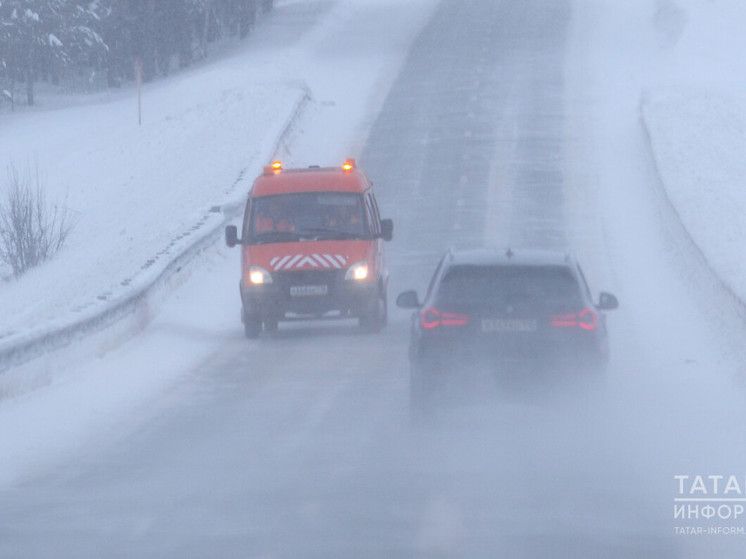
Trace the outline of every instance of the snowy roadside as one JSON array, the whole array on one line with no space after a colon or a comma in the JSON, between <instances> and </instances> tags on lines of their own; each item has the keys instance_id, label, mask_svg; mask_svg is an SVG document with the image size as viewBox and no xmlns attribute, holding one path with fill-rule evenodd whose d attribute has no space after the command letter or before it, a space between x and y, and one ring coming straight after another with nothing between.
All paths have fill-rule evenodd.
<instances>
[{"instance_id":1,"label":"snowy roadside","mask_svg":"<svg viewBox=\"0 0 746 559\"><path fill-rule=\"evenodd\" d=\"M716 274L740 300L746 302L746 268L744 264L743 241L746 236L746 161L743 156L746 151L746 103L706 93L685 93L657 94L644 100L642 106L643 119L648 132L657 166L667 195L688 232Z\"/></svg>"},{"instance_id":2,"label":"snowy roadside","mask_svg":"<svg viewBox=\"0 0 746 559\"><path fill-rule=\"evenodd\" d=\"M664 42L661 67L641 101L641 115L666 194L689 234L713 270L734 295L746 303L746 269L743 256L743 240L746 236L746 191L743 184L746 178L746 103L734 93L746 88L746 63L741 55L746 44L742 31L746 21L746 7L739 0L720 0L713 2L698 0L680 0L675 4L670 1L660 3L665 9L658 11L655 23L664 37L671 37L670 29L677 29L672 45Z\"/></svg>"},{"instance_id":3,"label":"snowy roadside","mask_svg":"<svg viewBox=\"0 0 746 559\"><path fill-rule=\"evenodd\" d=\"M102 335L87 336L68 347L0 374L0 488L82 453L96 443L109 444L124 437L169 406L172 387L193 381L189 374L204 363L213 363L253 351L241 333L237 289L238 253L214 245L198 253L186 273L175 274L160 291L166 293L155 310L149 308L137 335L119 331L121 322ZM249 41L245 52L226 61L224 73L213 66L204 70L216 82L208 87L219 89L218 77L240 81L244 75L262 76L272 83L297 83L303 79L314 97L278 152L292 165L332 163L357 154L368 130L419 29L437 4L437 0L414 0L403 4L396 0L345 0L314 2L307 0L284 0ZM202 169L194 154L178 154L178 145L167 147L181 157L180 177L190 181L190 173L220 172L225 180L212 180L197 217L234 183L239 169L249 168L232 193L241 198L258 168L250 168L250 163L264 164L266 156L244 142L225 144L226 157L239 164L231 175L224 169ZM190 117L196 122L208 121L213 109L200 103ZM220 125L223 129L237 126L235 110L228 110ZM274 90L294 100L301 89L285 86ZM202 131L212 140L227 130L211 130L208 122ZM192 73L174 80L189 92ZM165 82L154 85L155 90L172 86ZM133 204L132 212L148 211ZM119 211L112 218L127 215Z\"/></svg>"},{"instance_id":4,"label":"snowy roadside","mask_svg":"<svg viewBox=\"0 0 746 559\"><path fill-rule=\"evenodd\" d=\"M216 246L197 254L189 274L181 277L171 296L161 302L157 314L147 326L143 335L137 336L103 354L91 356L89 345L96 345L95 335L60 351L9 370L1 378L0 391L12 396L2 399L0 407L0 490L15 480L36 475L52 462L67 460L89 445L111 443L136 430L171 403L171 393L193 380L186 372L201 363L216 363L225 357L215 353L216 343L233 344L235 351L250 352L238 323L235 287L235 253ZM212 288L207 294L203 288L206 283Z\"/></svg>"},{"instance_id":5,"label":"snowy roadside","mask_svg":"<svg viewBox=\"0 0 746 559\"><path fill-rule=\"evenodd\" d=\"M107 103L7 117L0 129L0 166L38 167L45 180L49 201L64 202L76 221L66 247L54 259L17 280L0 282L0 352L94 316L131 296L133 289L151 283L194 239L216 228L225 218L220 209L236 204L245 194L253 177L273 154L280 135L308 95L307 82L315 99L313 117L328 119L322 133L313 138L314 162L330 162L353 154L366 123L362 119L375 110L389 78L390 70L404 54L412 32L434 6L433 0L419 0L390 16L397 3L386 0L339 0L333 3L281 2L244 48L224 59L145 88L143 127L137 127L134 98L118 98ZM346 28L359 30L343 57L331 46L340 44L339 31ZM385 24L390 30L391 43L370 51ZM284 157L298 159L283 145ZM0 175L0 195L5 185ZM301 137L299 151L306 149Z\"/></svg>"},{"instance_id":6,"label":"snowy roadside","mask_svg":"<svg viewBox=\"0 0 746 559\"><path fill-rule=\"evenodd\" d=\"M65 248L53 260L17 279L5 282L0 288L0 349L80 321L102 311L153 280L167 262L187 249L201 232L217 226L224 218L220 209L243 198L248 179L272 155L280 135L307 94L297 86L255 84L246 79L236 79L230 69L211 68L189 80L176 81L147 95L148 110L142 127L137 127L130 100L15 117L0 132L0 143L4 145L0 166L38 167L43 176L49 200L66 204L76 223Z\"/></svg>"}]
</instances>

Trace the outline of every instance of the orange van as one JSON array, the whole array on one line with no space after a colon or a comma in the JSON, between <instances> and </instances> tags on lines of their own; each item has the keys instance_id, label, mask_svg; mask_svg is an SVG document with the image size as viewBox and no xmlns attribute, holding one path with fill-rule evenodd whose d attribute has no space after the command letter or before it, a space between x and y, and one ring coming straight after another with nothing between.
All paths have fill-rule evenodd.
<instances>
[{"instance_id":1,"label":"orange van","mask_svg":"<svg viewBox=\"0 0 746 559\"><path fill-rule=\"evenodd\" d=\"M392 239L393 221L381 219L370 181L350 158L341 167L321 168L285 169L280 161L272 162L255 181L247 201L240 239L236 226L225 227L226 245L242 247L242 274L240 285L243 324L247 338L256 338L262 330L275 331L280 321L340 318L357 318L364 329L375 333L386 324L388 273L384 257L383 242Z\"/></svg>"}]
</instances>

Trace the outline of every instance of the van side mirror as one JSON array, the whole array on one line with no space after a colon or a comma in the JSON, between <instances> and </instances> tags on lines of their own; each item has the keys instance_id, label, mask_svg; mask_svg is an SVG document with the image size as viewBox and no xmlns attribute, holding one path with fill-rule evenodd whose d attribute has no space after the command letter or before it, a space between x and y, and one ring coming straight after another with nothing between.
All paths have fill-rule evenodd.
<instances>
[{"instance_id":1,"label":"van side mirror","mask_svg":"<svg viewBox=\"0 0 746 559\"><path fill-rule=\"evenodd\" d=\"M401 308L408 309L415 309L420 307L421 305L418 298L417 292L413 290L409 290L399 294L396 300L396 305Z\"/></svg>"},{"instance_id":2,"label":"van side mirror","mask_svg":"<svg viewBox=\"0 0 746 559\"><path fill-rule=\"evenodd\" d=\"M393 231L394 227L393 220L389 219L381 219L381 238L385 241L391 241L393 237Z\"/></svg>"},{"instance_id":3,"label":"van side mirror","mask_svg":"<svg viewBox=\"0 0 746 559\"><path fill-rule=\"evenodd\" d=\"M225 229L225 240L226 244L229 248L233 248L241 242L238 238L237 229L236 225L228 225Z\"/></svg>"},{"instance_id":4,"label":"van side mirror","mask_svg":"<svg viewBox=\"0 0 746 559\"><path fill-rule=\"evenodd\" d=\"M599 295L599 301L596 307L601 310L612 310L618 308L619 304L617 298L612 294L605 292L601 292Z\"/></svg>"}]
</instances>

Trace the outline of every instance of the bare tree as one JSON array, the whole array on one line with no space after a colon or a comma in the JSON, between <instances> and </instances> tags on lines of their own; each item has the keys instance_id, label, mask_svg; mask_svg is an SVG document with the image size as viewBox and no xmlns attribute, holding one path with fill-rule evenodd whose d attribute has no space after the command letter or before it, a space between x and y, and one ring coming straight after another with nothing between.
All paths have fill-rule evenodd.
<instances>
[{"instance_id":1,"label":"bare tree","mask_svg":"<svg viewBox=\"0 0 746 559\"><path fill-rule=\"evenodd\" d=\"M12 269L14 275L18 277L26 271L50 258L62 248L72 228L72 223L67 209L63 206L48 204L39 172L38 166L33 173L29 170L23 174L19 173L14 165L8 167L8 188L5 200L0 202L0 260Z\"/></svg>"}]
</instances>

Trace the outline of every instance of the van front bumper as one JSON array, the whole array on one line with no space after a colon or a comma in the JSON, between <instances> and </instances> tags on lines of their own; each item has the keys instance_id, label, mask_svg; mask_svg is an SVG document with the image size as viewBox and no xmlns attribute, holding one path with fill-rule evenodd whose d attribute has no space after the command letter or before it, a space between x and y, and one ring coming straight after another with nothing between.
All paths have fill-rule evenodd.
<instances>
[{"instance_id":1,"label":"van front bumper","mask_svg":"<svg viewBox=\"0 0 746 559\"><path fill-rule=\"evenodd\" d=\"M241 282L241 294L245 316L251 316L261 319L281 320L291 318L318 318L336 311L343 317L355 317L363 315L375 304L381 292L376 282L359 282L344 279L345 270L334 271L309 271L274 273L272 283L261 285L246 285Z\"/></svg>"}]
</instances>

